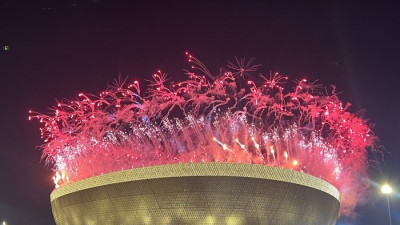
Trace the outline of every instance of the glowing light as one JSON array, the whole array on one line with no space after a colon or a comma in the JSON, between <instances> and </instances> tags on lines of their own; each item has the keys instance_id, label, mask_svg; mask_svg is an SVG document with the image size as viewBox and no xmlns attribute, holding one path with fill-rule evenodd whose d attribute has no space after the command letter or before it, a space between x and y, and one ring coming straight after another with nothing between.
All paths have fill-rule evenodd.
<instances>
[{"instance_id":1,"label":"glowing light","mask_svg":"<svg viewBox=\"0 0 400 225\"><path fill-rule=\"evenodd\" d=\"M246 150L245 148L246 146L240 142L238 138L236 138L235 140L236 144L237 142L238 144L241 148L241 149Z\"/></svg>"},{"instance_id":2,"label":"glowing light","mask_svg":"<svg viewBox=\"0 0 400 225\"><path fill-rule=\"evenodd\" d=\"M324 179L344 191L341 206L350 212L362 197L367 188L358 178L367 173L367 147L373 147L375 138L368 124L364 119L348 111L349 104L343 105L334 89L329 92L318 92L318 85L303 78L287 91L283 87L288 78L277 73L272 74L268 77L260 74L258 79L250 79L252 73L257 74L258 65L252 65L253 60L238 59L230 63L218 74L212 74L203 63L191 54L186 53L191 69L186 71L188 79L168 85L166 74L160 70L152 75L152 80L146 91L141 92L138 80L129 83L123 79L116 80L116 84L96 96L81 93L73 100L58 102L51 113L46 115L30 110L28 119L36 119L41 123L40 132L44 142L42 146L44 162L52 167L55 172L53 180L56 187L86 178L120 170L165 164L197 162L223 162L250 163L286 168L292 164L294 169Z\"/></svg>"},{"instance_id":3,"label":"glowing light","mask_svg":"<svg viewBox=\"0 0 400 225\"><path fill-rule=\"evenodd\" d=\"M393 191L391 187L387 184L383 185L381 188L381 192L385 194L391 194Z\"/></svg>"},{"instance_id":4,"label":"glowing light","mask_svg":"<svg viewBox=\"0 0 400 225\"><path fill-rule=\"evenodd\" d=\"M223 150L227 150L230 151L232 150L228 148L227 145L218 140L214 137L213 136L213 141L217 142L221 147L222 145Z\"/></svg>"},{"instance_id":5,"label":"glowing light","mask_svg":"<svg viewBox=\"0 0 400 225\"><path fill-rule=\"evenodd\" d=\"M270 151L273 157L273 158L275 162L275 151L273 146L270 146Z\"/></svg>"},{"instance_id":6,"label":"glowing light","mask_svg":"<svg viewBox=\"0 0 400 225\"><path fill-rule=\"evenodd\" d=\"M251 141L252 140L255 147L260 155L262 155L260 149L260 145L256 142L254 137L251 137Z\"/></svg>"},{"instance_id":7,"label":"glowing light","mask_svg":"<svg viewBox=\"0 0 400 225\"><path fill-rule=\"evenodd\" d=\"M56 188L57 188L61 185L59 184L62 183L64 184L69 182L69 178L66 174L64 170L63 172L62 170L61 175L59 171L56 171L55 177L54 175L53 178L52 178Z\"/></svg>"}]
</instances>

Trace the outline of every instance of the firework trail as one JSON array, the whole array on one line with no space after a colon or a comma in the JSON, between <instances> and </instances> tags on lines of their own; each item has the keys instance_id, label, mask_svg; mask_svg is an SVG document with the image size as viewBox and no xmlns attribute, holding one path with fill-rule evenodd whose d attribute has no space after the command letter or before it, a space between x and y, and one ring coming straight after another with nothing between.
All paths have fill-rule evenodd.
<instances>
[{"instance_id":1,"label":"firework trail","mask_svg":"<svg viewBox=\"0 0 400 225\"><path fill-rule=\"evenodd\" d=\"M349 215L362 197L367 187L360 179L366 175L367 163L367 148L372 147L375 139L366 121L348 111L350 104L343 104L337 96L333 87L330 94L321 91L321 87L304 79L296 82L292 91L284 91L283 85L289 78L276 74L267 76L260 74L258 81L247 79L252 73L256 73L260 66L252 64L253 60L237 59L231 62L216 75L212 74L201 61L186 52L191 69L185 71L187 79L170 85L166 84L166 74L159 71L152 76L152 81L145 93L141 93L139 82L135 81L128 85L121 81L96 96L92 96L82 93L75 100L59 102L50 116L30 111L29 119L38 119L42 125L40 129L44 142L42 158L56 173L53 179L57 187L66 183L106 173L147 166L177 163L206 162L228 162L261 164L300 171L323 179L336 186L342 194L341 211L343 215Z\"/></svg>"}]
</instances>

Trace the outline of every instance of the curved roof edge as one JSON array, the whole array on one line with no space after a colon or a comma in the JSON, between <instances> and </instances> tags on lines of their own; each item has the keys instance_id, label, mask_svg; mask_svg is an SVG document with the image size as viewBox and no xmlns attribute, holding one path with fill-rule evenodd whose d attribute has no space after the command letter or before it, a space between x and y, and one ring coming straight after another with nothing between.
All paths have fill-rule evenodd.
<instances>
[{"instance_id":1,"label":"curved roof edge","mask_svg":"<svg viewBox=\"0 0 400 225\"><path fill-rule=\"evenodd\" d=\"M71 193L91 188L118 183L141 180L174 177L212 176L244 177L253 178L273 180L284 182L292 183L309 187L322 191L334 197L340 202L340 193L333 185L321 179L304 173L286 169L256 164L224 163L218 162L210 162L206 163L197 163L169 164L145 167L109 173L85 179L67 184L53 191L50 196L51 201L58 198Z\"/></svg>"}]
</instances>

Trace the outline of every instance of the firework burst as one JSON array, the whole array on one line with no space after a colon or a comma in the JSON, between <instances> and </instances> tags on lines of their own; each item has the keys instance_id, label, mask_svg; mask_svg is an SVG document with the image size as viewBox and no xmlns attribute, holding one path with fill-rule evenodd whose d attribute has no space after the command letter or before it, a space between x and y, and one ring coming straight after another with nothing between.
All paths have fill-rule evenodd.
<instances>
[{"instance_id":1,"label":"firework burst","mask_svg":"<svg viewBox=\"0 0 400 225\"><path fill-rule=\"evenodd\" d=\"M186 71L187 79L170 85L166 84L167 76L160 71L154 74L147 90L142 95L138 80L128 84L122 81L95 96L82 93L75 100L59 102L51 114L46 115L31 111L28 119L38 119L42 125L40 129L43 140L43 159L56 173L53 179L57 187L66 183L110 172L155 165L178 163L205 162L229 162L263 164L267 166L281 167L303 172L323 179L336 186L342 193L342 212L345 216L352 211L368 186L359 179L366 174L367 162L367 148L373 146L375 138L365 120L348 111L350 104L343 104L336 95L334 87L329 95L320 92L320 86L303 79L296 82L292 90L284 91L283 85L289 78L276 74L265 76L260 73L258 81L246 79L252 73L257 72L259 65L252 65L253 60L236 59L236 63L231 62L217 75L212 74L201 61L187 53L191 69Z\"/></svg>"}]
</instances>

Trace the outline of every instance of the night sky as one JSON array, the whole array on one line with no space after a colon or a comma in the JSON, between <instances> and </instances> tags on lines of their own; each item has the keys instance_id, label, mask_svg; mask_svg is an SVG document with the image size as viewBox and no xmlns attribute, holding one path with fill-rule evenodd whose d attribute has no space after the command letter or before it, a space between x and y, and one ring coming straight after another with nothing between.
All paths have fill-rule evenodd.
<instances>
[{"instance_id":1,"label":"night sky","mask_svg":"<svg viewBox=\"0 0 400 225\"><path fill-rule=\"evenodd\" d=\"M352 112L365 111L364 117L375 124L374 132L379 138L380 150L386 152L382 160L381 154L370 153L371 164L370 173L371 184L388 181L400 190L400 125L400 25L399 6L389 2L371 4L366 1L351 4L332 1L313 3L294 1L290 3L229 2L179 1L170 2L130 3L109 0L75 1L0 1L0 99L0 222L5 219L8 225L36 224L41 225L55 224L51 212L49 195L54 186L51 179L53 173L40 162L41 153L37 147L41 144L38 122L28 122L28 109L44 112L48 111L47 107L55 105L55 99L74 97L81 91L96 93L102 90L120 74L144 81L159 68L168 73L173 80L183 77L182 69L187 68L184 52L188 50L215 72L235 56L255 57L257 62L263 65L262 72L277 71L294 79L306 77L326 85L336 84L342 100L352 102ZM354 219L340 219L339 225L357 224L364 225L388 224L387 204L378 187L372 185L367 196L368 200L364 206L357 208L358 217ZM393 224L400 224L400 197L396 194L391 196Z\"/></svg>"}]
</instances>

